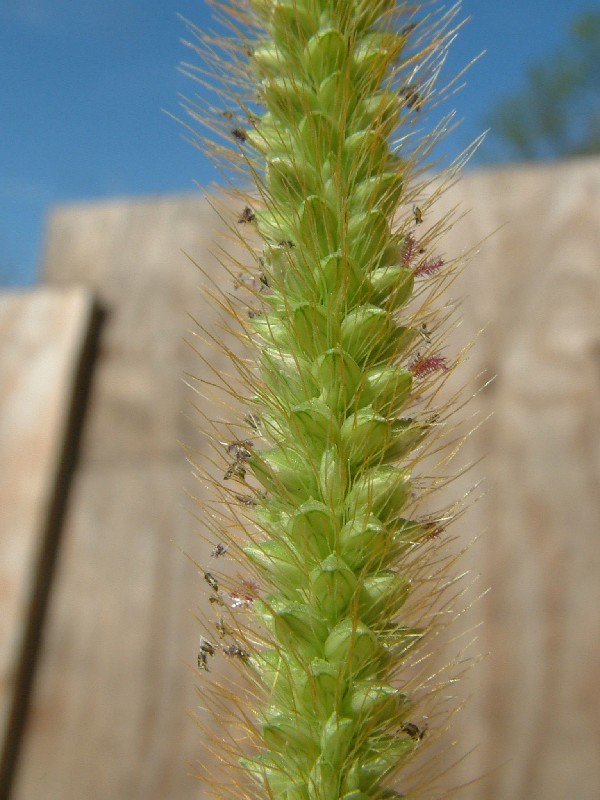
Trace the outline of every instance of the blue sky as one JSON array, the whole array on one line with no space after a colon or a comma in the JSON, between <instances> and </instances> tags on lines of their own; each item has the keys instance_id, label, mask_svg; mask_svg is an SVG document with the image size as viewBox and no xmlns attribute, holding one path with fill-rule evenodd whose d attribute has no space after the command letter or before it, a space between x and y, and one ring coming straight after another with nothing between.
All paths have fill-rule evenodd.
<instances>
[{"instance_id":1,"label":"blue sky","mask_svg":"<svg viewBox=\"0 0 600 800\"><path fill-rule=\"evenodd\" d=\"M201 26L209 23L210 13L202 0L0 0L0 284L28 284L35 281L41 256L44 218L52 204L114 197L143 196L195 191L195 180L205 184L216 178L198 152L183 140L181 128L161 110L178 113L178 93L194 93L194 85L178 72L178 64L190 54L179 42L186 34L178 13ZM463 125L445 141L447 154L455 154L486 127L486 115L498 99L521 86L526 65L564 42L569 22L577 11L598 6L589 0L501 0L463 0L463 16L471 17L452 49L448 67L449 76L483 50L488 51L468 73L466 87L452 99Z\"/></svg>"}]
</instances>

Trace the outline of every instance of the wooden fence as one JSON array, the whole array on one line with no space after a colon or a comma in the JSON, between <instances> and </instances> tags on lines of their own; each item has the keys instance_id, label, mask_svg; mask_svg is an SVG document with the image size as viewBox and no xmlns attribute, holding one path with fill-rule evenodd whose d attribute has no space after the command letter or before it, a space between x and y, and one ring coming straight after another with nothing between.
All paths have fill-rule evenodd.
<instances>
[{"instance_id":1,"label":"wooden fence","mask_svg":"<svg viewBox=\"0 0 600 800\"><path fill-rule=\"evenodd\" d=\"M191 717L198 703L193 672L198 634L193 613L204 601L203 581L181 551L202 562L208 553L186 489L197 492L179 442L206 449L195 429L192 404L203 402L186 387L181 376L204 369L185 339L192 339L187 312L211 326L217 319L216 309L198 289L203 280L182 251L191 255L216 282L230 280L210 251L221 224L207 201L197 196L61 207L49 217L43 287L27 295L3 295L0 306L3 347L0 356L0 496L2 595L0 730L5 742L2 796L17 800L181 800L203 797L202 785L190 777L193 762L203 759L201 736ZM465 489L485 474L484 494L455 529L457 548L481 534L462 561L479 578L469 597L491 590L460 619L463 629L482 621L473 652L487 654L468 674L459 692L473 697L448 733L458 752L475 749L448 779L455 784L482 777L460 795L471 800L594 800L600 796L600 523L600 160L470 173L440 199L435 216L459 203L468 212L444 239L447 259L486 239L450 294L462 297L462 323L446 346L449 356L482 331L463 364L462 376L476 391L489 376L497 377L467 405L473 422L487 420L466 440L461 464L487 457L461 480ZM88 346L94 319L92 295L103 314L97 349ZM81 361L93 369L83 415L75 402L85 389ZM221 355L209 353L218 370L228 369ZM424 215L423 229L433 222L433 212Z\"/></svg>"}]
</instances>

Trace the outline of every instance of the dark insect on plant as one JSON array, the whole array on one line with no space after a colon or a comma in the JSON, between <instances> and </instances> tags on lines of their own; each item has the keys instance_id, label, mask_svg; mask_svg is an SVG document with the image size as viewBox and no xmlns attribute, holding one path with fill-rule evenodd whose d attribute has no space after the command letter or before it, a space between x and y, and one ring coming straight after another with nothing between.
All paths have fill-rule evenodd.
<instances>
[{"instance_id":1,"label":"dark insect on plant","mask_svg":"<svg viewBox=\"0 0 600 800\"><path fill-rule=\"evenodd\" d=\"M424 737L428 727L419 728L415 723L410 722L406 722L401 725L401 730L415 740L420 740Z\"/></svg>"},{"instance_id":2,"label":"dark insect on plant","mask_svg":"<svg viewBox=\"0 0 600 800\"><path fill-rule=\"evenodd\" d=\"M198 669L208 672L209 671L208 658L214 656L216 652L216 646L209 642L209 641L201 637L200 641L197 661Z\"/></svg>"},{"instance_id":3,"label":"dark insect on plant","mask_svg":"<svg viewBox=\"0 0 600 800\"><path fill-rule=\"evenodd\" d=\"M208 584L212 591L217 592L219 591L219 584L217 580L213 574L209 572L204 572L204 578L207 584Z\"/></svg>"},{"instance_id":4,"label":"dark insect on plant","mask_svg":"<svg viewBox=\"0 0 600 800\"><path fill-rule=\"evenodd\" d=\"M218 558L224 556L228 550L228 546L222 543L218 543L211 552L211 558Z\"/></svg>"},{"instance_id":5,"label":"dark insect on plant","mask_svg":"<svg viewBox=\"0 0 600 800\"><path fill-rule=\"evenodd\" d=\"M243 210L238 219L238 223L241 224L248 223L252 223L255 219L255 214L249 206L246 206Z\"/></svg>"},{"instance_id":6,"label":"dark insect on plant","mask_svg":"<svg viewBox=\"0 0 600 800\"><path fill-rule=\"evenodd\" d=\"M246 131L242 128L236 127L231 130L232 136L241 143L245 143L248 137Z\"/></svg>"}]
</instances>

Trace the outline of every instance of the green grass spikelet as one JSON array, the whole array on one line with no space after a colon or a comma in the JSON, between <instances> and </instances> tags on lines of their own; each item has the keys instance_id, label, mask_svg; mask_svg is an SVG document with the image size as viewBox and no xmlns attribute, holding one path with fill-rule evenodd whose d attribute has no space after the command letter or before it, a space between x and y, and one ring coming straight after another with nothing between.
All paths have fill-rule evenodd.
<instances>
[{"instance_id":1,"label":"green grass spikelet","mask_svg":"<svg viewBox=\"0 0 600 800\"><path fill-rule=\"evenodd\" d=\"M221 757L228 770L241 769L241 777L219 784L218 795L278 800L380 800L399 796L405 771L424 741L423 702L430 680L420 675L416 656L435 617L411 604L415 586L422 578L424 554L441 529L440 515L424 514L419 497L425 483L413 476L420 457L438 440L442 409L435 408L435 386L449 369L435 348L444 342L432 304L448 277L442 268L431 278L418 277L417 266L433 256L434 233L417 242L428 204L414 212L419 162L431 144L407 145L426 104L452 30L452 14L420 24L426 9L391 0L253 0L239 9L219 2L240 44L219 40L233 66L224 81L225 112L188 108L213 134L212 156L229 160L229 170L245 169L257 187L253 195L242 192L231 229L250 254L256 278L248 293L253 306L249 317L228 299L223 302L242 326L240 337L254 348L256 367L231 354L248 390L231 394L251 412L250 422L236 421L242 442L227 449L234 462L226 475L244 506L218 529L258 588L246 595L212 587L211 603L230 628L220 647L236 664L253 704L237 716L246 741L222 748ZM423 80L418 90L406 90L415 74ZM205 54L208 72L218 68Z\"/></svg>"}]
</instances>

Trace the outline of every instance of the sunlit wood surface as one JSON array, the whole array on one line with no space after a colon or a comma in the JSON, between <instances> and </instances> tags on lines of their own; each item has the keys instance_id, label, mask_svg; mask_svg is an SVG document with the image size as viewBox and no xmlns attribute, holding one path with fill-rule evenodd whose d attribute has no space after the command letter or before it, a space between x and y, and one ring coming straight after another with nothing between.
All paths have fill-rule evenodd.
<instances>
[{"instance_id":1,"label":"sunlit wood surface","mask_svg":"<svg viewBox=\"0 0 600 800\"><path fill-rule=\"evenodd\" d=\"M46 587L49 580L66 482L69 476L68 458L75 434L73 424L79 393L83 392L81 362L90 334L93 307L90 292L80 288L45 288L26 292L5 292L0 295L0 720L0 784L8 780L23 713L23 696L31 675L31 665L36 655Z\"/></svg>"},{"instance_id":2,"label":"sunlit wood surface","mask_svg":"<svg viewBox=\"0 0 600 800\"><path fill-rule=\"evenodd\" d=\"M457 691L474 697L448 733L457 753L477 749L447 780L456 784L484 776L462 794L470 800L595 800L600 794L600 702L597 687L600 658L600 161L585 161L469 174L443 197L435 213L424 210L423 233L445 209L459 203L471 212L447 235L443 254L448 260L491 235L449 295L463 297L462 323L443 350L449 358L485 327L461 371L474 392L493 374L497 378L468 405L472 425L494 414L468 438L459 463L487 458L456 485L466 489L485 474L484 495L452 531L463 544L482 534L463 561L479 579L469 598L492 588L459 622L465 629L482 620L471 655L487 654ZM200 398L185 387L181 374L205 369L185 342L188 312L210 326L217 310L197 289L203 279L180 251L190 253L217 283L231 281L208 251L221 224L203 198L178 197L136 202L114 202L58 209L50 219L44 279L53 284L75 281L94 288L107 311L87 415L79 467L71 496L29 719L14 789L14 800L182 800L203 797L203 786L190 778L190 763L203 758L202 740L190 716L198 704L193 671L198 634L193 612L203 603L204 583L179 549L201 562L207 557L202 522L194 519L183 488L195 488L178 441L206 448L185 415ZM199 340L198 347L223 371L226 362Z\"/></svg>"},{"instance_id":3,"label":"sunlit wood surface","mask_svg":"<svg viewBox=\"0 0 600 800\"><path fill-rule=\"evenodd\" d=\"M485 474L485 495L472 509L466 534L484 532L470 556L474 571L482 575L479 585L492 589L470 617L484 620L479 633L481 653L490 653L472 673L474 700L465 720L465 740L478 748L464 780L474 767L481 774L494 770L467 796L489 800L520 800L600 797L600 696L597 690L600 656L600 161L591 159L546 166L490 171L468 176L443 203L449 206L455 198L474 210L448 235L448 251L457 253L463 242L482 239L503 225L483 246L460 283L466 332L471 335L486 327L464 367L474 375L482 370L497 377L478 400L482 417L494 415L470 440L465 452L470 458L487 457L478 474Z\"/></svg>"}]
</instances>

